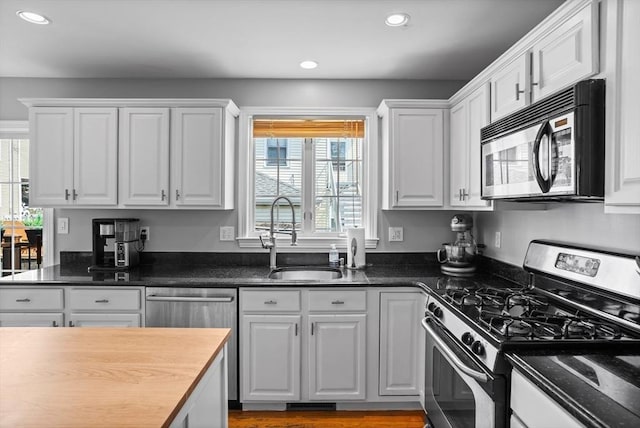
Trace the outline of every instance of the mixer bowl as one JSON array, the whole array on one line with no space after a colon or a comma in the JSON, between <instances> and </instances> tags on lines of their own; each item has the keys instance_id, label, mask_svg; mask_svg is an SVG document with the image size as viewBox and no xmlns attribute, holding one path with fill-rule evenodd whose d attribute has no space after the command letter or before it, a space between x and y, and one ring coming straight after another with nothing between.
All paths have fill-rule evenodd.
<instances>
[{"instance_id":1,"label":"mixer bowl","mask_svg":"<svg viewBox=\"0 0 640 428\"><path fill-rule=\"evenodd\" d=\"M444 248L439 249L437 252L437 258L440 263L446 263L457 266L467 266L473 263L475 256L475 248L468 246L449 244L443 244Z\"/></svg>"}]
</instances>

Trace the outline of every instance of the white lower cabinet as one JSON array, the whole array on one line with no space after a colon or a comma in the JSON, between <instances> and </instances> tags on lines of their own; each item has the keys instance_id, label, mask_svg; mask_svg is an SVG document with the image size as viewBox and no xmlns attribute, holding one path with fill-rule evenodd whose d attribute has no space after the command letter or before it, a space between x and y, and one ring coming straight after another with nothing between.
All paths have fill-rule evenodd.
<instances>
[{"instance_id":1,"label":"white lower cabinet","mask_svg":"<svg viewBox=\"0 0 640 428\"><path fill-rule=\"evenodd\" d=\"M300 337L299 330L301 322L301 315L272 315L242 315L241 324L241 396L243 401L298 401L300 397Z\"/></svg>"},{"instance_id":2,"label":"white lower cabinet","mask_svg":"<svg viewBox=\"0 0 640 428\"><path fill-rule=\"evenodd\" d=\"M242 402L291 402L364 400L366 396L366 345L367 323L366 304L367 292L363 290L323 289L274 290L256 289L240 289L240 381Z\"/></svg>"},{"instance_id":3,"label":"white lower cabinet","mask_svg":"<svg viewBox=\"0 0 640 428\"><path fill-rule=\"evenodd\" d=\"M420 382L421 364L424 365L424 359L420 356L425 354L424 340L420 324L424 312L425 296L419 292L380 292L380 352L379 375L379 395L418 395L420 391Z\"/></svg>"},{"instance_id":4,"label":"white lower cabinet","mask_svg":"<svg viewBox=\"0 0 640 428\"><path fill-rule=\"evenodd\" d=\"M62 326L64 321L64 288L42 288L30 287L8 288L2 287L0 290L0 327L55 327Z\"/></svg>"},{"instance_id":5,"label":"white lower cabinet","mask_svg":"<svg viewBox=\"0 0 640 428\"><path fill-rule=\"evenodd\" d=\"M19 287L0 287L0 327L34 327L38 326L47 327L80 327L84 326L99 327L140 327L144 325L144 306L142 300L142 287L104 287L88 286L82 287L69 286L57 288Z\"/></svg>"},{"instance_id":6,"label":"white lower cabinet","mask_svg":"<svg viewBox=\"0 0 640 428\"><path fill-rule=\"evenodd\" d=\"M365 399L365 360L366 314L347 314L341 315L321 314L319 315L309 315L308 320L310 327L309 354L309 399L314 400L332 400Z\"/></svg>"},{"instance_id":7,"label":"white lower cabinet","mask_svg":"<svg viewBox=\"0 0 640 428\"><path fill-rule=\"evenodd\" d=\"M513 370L511 377L511 396L510 403L512 411L511 422L511 427L536 428L553 428L557 427L570 428L581 428L585 426L579 422L563 408L539 388L518 371Z\"/></svg>"}]
</instances>

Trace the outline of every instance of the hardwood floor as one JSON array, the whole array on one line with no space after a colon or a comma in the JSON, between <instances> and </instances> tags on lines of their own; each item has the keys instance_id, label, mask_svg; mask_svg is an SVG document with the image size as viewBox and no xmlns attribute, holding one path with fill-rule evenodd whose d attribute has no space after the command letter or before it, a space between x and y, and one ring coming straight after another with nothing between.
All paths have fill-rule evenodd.
<instances>
[{"instance_id":1,"label":"hardwood floor","mask_svg":"<svg viewBox=\"0 0 640 428\"><path fill-rule=\"evenodd\" d=\"M244 412L237 410L229 410L229 428L361 428L424 428L423 411L302 411L298 410L285 412L251 411Z\"/></svg>"}]
</instances>

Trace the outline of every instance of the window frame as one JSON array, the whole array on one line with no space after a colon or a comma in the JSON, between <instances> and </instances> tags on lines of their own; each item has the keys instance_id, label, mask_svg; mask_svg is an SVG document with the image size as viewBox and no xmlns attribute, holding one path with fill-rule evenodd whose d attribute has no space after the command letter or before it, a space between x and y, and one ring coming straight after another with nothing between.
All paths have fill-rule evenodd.
<instances>
[{"instance_id":1,"label":"window frame","mask_svg":"<svg viewBox=\"0 0 640 428\"><path fill-rule=\"evenodd\" d=\"M360 118L365 120L366 129L363 144L363 226L365 230L365 246L369 249L376 248L379 239L377 230L379 181L378 166L378 121L376 110L372 108L319 108L297 107L245 107L240 109L239 121L238 182L237 192L238 234L237 242L241 248L261 248L259 236L261 232L253 231L254 217L253 207L255 195L254 182L255 165L254 154L255 150L252 133L252 117L313 118L340 118L347 119ZM299 234L297 246L289 246L290 237L283 235L277 235L278 246L285 252L306 252L315 248L326 252L332 243L340 249L347 249L346 233L337 233L318 232L310 234ZM304 219L295 219L298 223Z\"/></svg>"}]
</instances>

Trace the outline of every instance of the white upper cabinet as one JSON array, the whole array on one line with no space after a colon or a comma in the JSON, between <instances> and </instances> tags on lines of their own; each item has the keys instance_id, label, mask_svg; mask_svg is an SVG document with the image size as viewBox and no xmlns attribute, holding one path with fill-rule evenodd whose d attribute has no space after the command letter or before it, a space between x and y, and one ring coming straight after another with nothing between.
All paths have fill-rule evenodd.
<instances>
[{"instance_id":1,"label":"white upper cabinet","mask_svg":"<svg viewBox=\"0 0 640 428\"><path fill-rule=\"evenodd\" d=\"M29 114L30 120L30 205L35 206L116 206L117 200L117 108L79 107L32 107Z\"/></svg>"},{"instance_id":2,"label":"white upper cabinet","mask_svg":"<svg viewBox=\"0 0 640 428\"><path fill-rule=\"evenodd\" d=\"M607 3L606 42L606 68L605 73L607 82L606 101L606 121L608 125L606 129L606 145L605 212L640 214L640 144L638 140L640 133L640 120L638 120L638 94L640 94L640 55L638 55L638 42L640 38L640 3L636 0L623 0L625 1Z\"/></svg>"},{"instance_id":3,"label":"white upper cabinet","mask_svg":"<svg viewBox=\"0 0 640 428\"><path fill-rule=\"evenodd\" d=\"M29 109L31 137L30 144L31 206L149 208L234 209L236 118L240 112L231 100L217 99L20 99Z\"/></svg>"},{"instance_id":4,"label":"white upper cabinet","mask_svg":"<svg viewBox=\"0 0 640 428\"><path fill-rule=\"evenodd\" d=\"M382 120L382 205L382 209L418 209L443 207L444 202L443 157L445 117L448 113L448 109L432 107L445 106L447 102L410 100L384 100L377 111Z\"/></svg>"},{"instance_id":5,"label":"white upper cabinet","mask_svg":"<svg viewBox=\"0 0 640 428\"><path fill-rule=\"evenodd\" d=\"M530 66L529 55L524 55L519 57L491 76L491 116L493 120L503 117L527 105L530 101L530 93L526 89L529 85L530 80L529 73Z\"/></svg>"},{"instance_id":6,"label":"white upper cabinet","mask_svg":"<svg viewBox=\"0 0 640 428\"><path fill-rule=\"evenodd\" d=\"M171 165L172 201L177 206L204 206L229 209L233 207L234 140L233 117L221 108L174 108L172 112L172 150ZM227 126L226 131L222 126Z\"/></svg>"},{"instance_id":7,"label":"white upper cabinet","mask_svg":"<svg viewBox=\"0 0 640 428\"><path fill-rule=\"evenodd\" d=\"M453 207L471 209L491 209L491 203L481 199L481 173L480 169L481 159L480 132L481 128L489 124L489 92L488 85L484 84L451 108L450 119L450 193L449 204Z\"/></svg>"},{"instance_id":8,"label":"white upper cabinet","mask_svg":"<svg viewBox=\"0 0 640 428\"><path fill-rule=\"evenodd\" d=\"M121 203L125 206L131 206L168 205L169 179L169 126L170 108L133 107L120 109L120 193Z\"/></svg>"},{"instance_id":9,"label":"white upper cabinet","mask_svg":"<svg viewBox=\"0 0 640 428\"><path fill-rule=\"evenodd\" d=\"M574 1L567 3L564 10L553 15L539 27L535 29L520 42L513 58L491 74L491 120L495 121L529 104L537 101L583 79L598 73L599 63L598 21L599 17L597 1Z\"/></svg>"}]
</instances>

